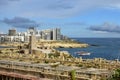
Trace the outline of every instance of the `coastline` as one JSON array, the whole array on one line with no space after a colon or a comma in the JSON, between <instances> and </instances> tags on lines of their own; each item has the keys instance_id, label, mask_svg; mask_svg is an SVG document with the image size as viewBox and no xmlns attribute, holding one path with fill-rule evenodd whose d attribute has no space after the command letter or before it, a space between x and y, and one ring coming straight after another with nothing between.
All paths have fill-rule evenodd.
<instances>
[{"instance_id":1,"label":"coastline","mask_svg":"<svg viewBox=\"0 0 120 80\"><path fill-rule=\"evenodd\" d=\"M36 46L41 46L39 45L44 44L44 46L50 47L53 48L85 48L89 46L89 44L77 42L78 41L42 41L37 43L39 44Z\"/></svg>"}]
</instances>

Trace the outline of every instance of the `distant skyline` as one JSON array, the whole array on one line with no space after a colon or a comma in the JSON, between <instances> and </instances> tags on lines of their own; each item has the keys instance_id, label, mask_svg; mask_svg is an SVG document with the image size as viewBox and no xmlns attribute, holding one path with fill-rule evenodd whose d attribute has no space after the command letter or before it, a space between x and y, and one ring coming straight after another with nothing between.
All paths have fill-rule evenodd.
<instances>
[{"instance_id":1,"label":"distant skyline","mask_svg":"<svg viewBox=\"0 0 120 80\"><path fill-rule=\"evenodd\" d=\"M39 26L37 27L39 30L53 28L59 27L57 28L61 28L62 33L67 36L72 37L113 37L120 38L120 0L0 0L0 33L5 33L7 32L9 28L15 28L19 31L25 31L24 27L35 26Z\"/></svg>"}]
</instances>

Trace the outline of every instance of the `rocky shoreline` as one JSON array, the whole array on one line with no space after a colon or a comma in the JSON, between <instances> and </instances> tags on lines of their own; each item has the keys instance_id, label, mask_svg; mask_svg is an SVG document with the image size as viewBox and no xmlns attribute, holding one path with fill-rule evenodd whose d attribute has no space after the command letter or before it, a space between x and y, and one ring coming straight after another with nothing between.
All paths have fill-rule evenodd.
<instances>
[{"instance_id":1,"label":"rocky shoreline","mask_svg":"<svg viewBox=\"0 0 120 80\"><path fill-rule=\"evenodd\" d=\"M39 42L37 46L39 46L43 44L45 44L42 46L45 46L53 48L84 48L89 46L89 44L76 42L74 41L43 41Z\"/></svg>"}]
</instances>

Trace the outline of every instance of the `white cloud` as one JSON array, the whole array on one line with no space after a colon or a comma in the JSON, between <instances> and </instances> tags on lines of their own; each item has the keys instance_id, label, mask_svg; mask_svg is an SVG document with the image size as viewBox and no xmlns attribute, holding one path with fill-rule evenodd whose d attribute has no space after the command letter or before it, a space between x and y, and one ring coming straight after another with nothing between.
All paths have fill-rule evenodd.
<instances>
[{"instance_id":1,"label":"white cloud","mask_svg":"<svg viewBox=\"0 0 120 80\"><path fill-rule=\"evenodd\" d=\"M104 31L93 31L93 33L101 34L105 34L110 32Z\"/></svg>"},{"instance_id":2,"label":"white cloud","mask_svg":"<svg viewBox=\"0 0 120 80\"><path fill-rule=\"evenodd\" d=\"M120 0L21 0L15 1L17 0L1 0L0 2L3 7L2 8L0 11L0 13L4 14L8 15L6 14L12 15L12 14L16 16L29 17L52 17L57 18L66 17L73 16L77 14L79 14L85 11L96 8L100 8L100 7L104 8L108 7L106 8L116 8L120 9ZM10 5L3 5L3 1L5 3L8 3L8 1ZM14 3L12 2L10 1L14 1Z\"/></svg>"}]
</instances>

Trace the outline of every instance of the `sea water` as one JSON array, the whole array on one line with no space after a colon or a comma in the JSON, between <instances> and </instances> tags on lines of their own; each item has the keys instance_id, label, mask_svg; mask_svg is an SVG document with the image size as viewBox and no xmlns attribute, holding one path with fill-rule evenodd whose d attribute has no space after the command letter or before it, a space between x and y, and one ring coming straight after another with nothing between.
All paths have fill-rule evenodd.
<instances>
[{"instance_id":1,"label":"sea water","mask_svg":"<svg viewBox=\"0 0 120 80\"><path fill-rule=\"evenodd\" d=\"M87 44L92 45L94 46L90 46L86 48L57 48L60 50L64 50L69 52L72 56L77 57L81 57L85 59L89 59L87 58L91 59L96 58L104 58L108 60L112 60L119 59L120 57L120 38L72 38L75 40L82 43L89 43ZM92 54L88 55L80 56L74 52L78 52L79 51L89 52Z\"/></svg>"}]
</instances>

